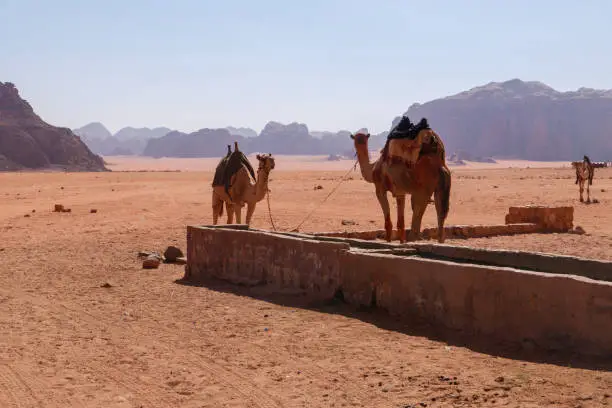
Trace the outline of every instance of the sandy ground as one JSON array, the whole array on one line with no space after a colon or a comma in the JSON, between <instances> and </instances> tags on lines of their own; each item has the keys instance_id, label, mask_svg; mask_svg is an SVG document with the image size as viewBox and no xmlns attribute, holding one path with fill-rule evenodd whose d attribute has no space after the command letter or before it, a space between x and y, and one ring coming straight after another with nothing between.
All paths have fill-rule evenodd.
<instances>
[{"instance_id":1,"label":"sandy ground","mask_svg":"<svg viewBox=\"0 0 612 408\"><path fill-rule=\"evenodd\" d=\"M217 283L204 287L186 286L173 282L183 274L182 266L164 265L153 271L142 270L135 254L141 250L162 250L170 243L185 248L185 225L211 223L210 183L216 160L135 159L112 157L106 159L117 172L100 174L26 173L0 175L0 407L445 407L449 406L576 407L600 407L612 404L612 370L581 360L559 362L546 356L514 355L489 347L439 341L426 328L406 327L373 312L354 312L341 305L307 305L295 299ZM462 245L522 249L612 259L612 169L597 169L592 195L600 204L580 205L572 171L566 164L507 162L492 165L474 164L455 168L449 224L500 223L511 204L575 205L575 224L584 227L588 235L550 234L458 241ZM279 158L270 182L273 218L280 229L293 229L331 190L351 165L351 161L327 162L318 157ZM382 217L372 189L357 172L304 224L302 231L382 228ZM271 227L264 201L256 210L253 225L261 229ZM62 214L50 212L56 202L71 208L73 212ZM424 224L434 226L433 206L426 213ZM342 219L358 222L356 226L342 227Z\"/></svg>"}]
</instances>

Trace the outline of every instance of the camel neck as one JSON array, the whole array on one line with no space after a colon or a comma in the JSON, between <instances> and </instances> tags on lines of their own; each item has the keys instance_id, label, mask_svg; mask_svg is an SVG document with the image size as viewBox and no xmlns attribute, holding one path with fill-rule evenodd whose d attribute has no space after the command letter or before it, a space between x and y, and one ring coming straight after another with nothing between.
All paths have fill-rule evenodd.
<instances>
[{"instance_id":1,"label":"camel neck","mask_svg":"<svg viewBox=\"0 0 612 408\"><path fill-rule=\"evenodd\" d=\"M262 201L266 194L268 189L268 185L269 171L263 169L259 169L257 175L257 179L255 187L256 187L256 201Z\"/></svg>"},{"instance_id":2,"label":"camel neck","mask_svg":"<svg viewBox=\"0 0 612 408\"><path fill-rule=\"evenodd\" d=\"M360 166L360 170L363 178L368 182L373 182L373 166L370 162L370 160L367 145L363 147L356 148L358 161Z\"/></svg>"}]
</instances>

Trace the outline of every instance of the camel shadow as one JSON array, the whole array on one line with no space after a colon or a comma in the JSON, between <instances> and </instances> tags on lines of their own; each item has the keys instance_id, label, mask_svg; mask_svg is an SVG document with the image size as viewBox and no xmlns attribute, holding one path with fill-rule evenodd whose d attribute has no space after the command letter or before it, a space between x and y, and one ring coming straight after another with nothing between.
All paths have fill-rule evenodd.
<instances>
[{"instance_id":1,"label":"camel shadow","mask_svg":"<svg viewBox=\"0 0 612 408\"><path fill-rule=\"evenodd\" d=\"M538 348L535 344L520 345L501 342L450 329L441 328L430 324L424 321L411 321L390 316L383 309L372 307L356 307L345 302L342 293L338 292L334 298L326 301L313 301L306 294L288 290L282 291L265 285L255 286L249 286L233 284L223 280L211 278L195 282L178 279L174 282L180 285L205 288L213 291L248 297L285 307L309 310L323 313L339 315L371 324L379 328L412 336L421 337L444 343L449 346L466 348L472 351L493 356L528 362L546 364L597 371L605 371L612 372L612 356L606 357L590 357L562 351L556 351Z\"/></svg>"}]
</instances>

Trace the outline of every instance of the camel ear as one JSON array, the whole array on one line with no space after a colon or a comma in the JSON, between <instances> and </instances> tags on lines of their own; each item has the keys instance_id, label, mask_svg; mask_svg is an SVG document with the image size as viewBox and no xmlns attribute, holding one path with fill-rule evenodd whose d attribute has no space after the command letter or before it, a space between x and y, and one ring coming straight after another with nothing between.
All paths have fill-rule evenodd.
<instances>
[{"instance_id":1,"label":"camel ear","mask_svg":"<svg viewBox=\"0 0 612 408\"><path fill-rule=\"evenodd\" d=\"M370 138L370 134L369 133L366 135L366 139L369 139Z\"/></svg>"},{"instance_id":2,"label":"camel ear","mask_svg":"<svg viewBox=\"0 0 612 408\"><path fill-rule=\"evenodd\" d=\"M354 140L355 138L356 137L352 134L350 134L350 138Z\"/></svg>"},{"instance_id":3,"label":"camel ear","mask_svg":"<svg viewBox=\"0 0 612 408\"><path fill-rule=\"evenodd\" d=\"M257 160L261 160L261 155L257 154L256 157Z\"/></svg>"}]
</instances>

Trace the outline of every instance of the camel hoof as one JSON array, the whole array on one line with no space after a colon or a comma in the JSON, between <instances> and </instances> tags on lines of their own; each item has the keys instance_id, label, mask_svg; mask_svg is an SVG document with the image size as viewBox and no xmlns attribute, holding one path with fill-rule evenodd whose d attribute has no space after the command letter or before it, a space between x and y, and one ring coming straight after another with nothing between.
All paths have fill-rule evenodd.
<instances>
[{"instance_id":1,"label":"camel hoof","mask_svg":"<svg viewBox=\"0 0 612 408\"><path fill-rule=\"evenodd\" d=\"M587 199L586 204L590 204L591 202L591 200L589 199Z\"/></svg>"},{"instance_id":2,"label":"camel hoof","mask_svg":"<svg viewBox=\"0 0 612 408\"><path fill-rule=\"evenodd\" d=\"M584 199L582 198L580 198L580 202L584 202Z\"/></svg>"}]
</instances>

